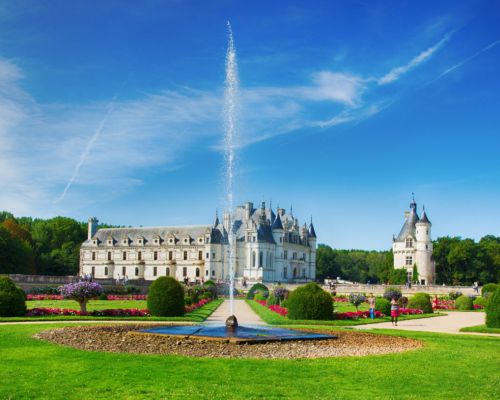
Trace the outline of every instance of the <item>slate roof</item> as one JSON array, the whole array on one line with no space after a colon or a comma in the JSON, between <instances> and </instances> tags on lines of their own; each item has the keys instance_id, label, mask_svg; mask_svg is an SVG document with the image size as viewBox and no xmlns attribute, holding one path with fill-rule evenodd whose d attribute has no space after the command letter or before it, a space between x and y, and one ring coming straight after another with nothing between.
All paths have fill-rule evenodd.
<instances>
[{"instance_id":1,"label":"slate roof","mask_svg":"<svg viewBox=\"0 0 500 400\"><path fill-rule=\"evenodd\" d=\"M396 241L403 241L409 236L415 237L415 225L419 220L416 210L416 203L414 207L412 202L410 211L401 230L396 239Z\"/></svg>"}]
</instances>

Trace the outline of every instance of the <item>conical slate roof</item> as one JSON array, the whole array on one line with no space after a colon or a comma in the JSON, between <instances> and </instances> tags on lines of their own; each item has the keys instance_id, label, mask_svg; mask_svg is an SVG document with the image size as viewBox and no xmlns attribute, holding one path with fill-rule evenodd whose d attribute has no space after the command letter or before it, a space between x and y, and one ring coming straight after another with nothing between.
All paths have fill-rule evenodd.
<instances>
[{"instance_id":1,"label":"conical slate roof","mask_svg":"<svg viewBox=\"0 0 500 400\"><path fill-rule=\"evenodd\" d=\"M425 208L422 213L422 215L419 221L420 223L424 223L431 224L431 222L429 220L425 211Z\"/></svg>"},{"instance_id":2,"label":"conical slate roof","mask_svg":"<svg viewBox=\"0 0 500 400\"><path fill-rule=\"evenodd\" d=\"M283 226L282 224L280 215L278 214L274 220L274 221L272 225L272 229L275 230L283 230Z\"/></svg>"},{"instance_id":3,"label":"conical slate roof","mask_svg":"<svg viewBox=\"0 0 500 400\"><path fill-rule=\"evenodd\" d=\"M416 204L413 202L410 206L410 211L400 232L395 241L403 241L409 236L415 237L415 225L419 220L416 209Z\"/></svg>"},{"instance_id":4,"label":"conical slate roof","mask_svg":"<svg viewBox=\"0 0 500 400\"><path fill-rule=\"evenodd\" d=\"M309 236L313 238L316 238L317 237L315 231L312 221L311 222L309 228Z\"/></svg>"}]
</instances>

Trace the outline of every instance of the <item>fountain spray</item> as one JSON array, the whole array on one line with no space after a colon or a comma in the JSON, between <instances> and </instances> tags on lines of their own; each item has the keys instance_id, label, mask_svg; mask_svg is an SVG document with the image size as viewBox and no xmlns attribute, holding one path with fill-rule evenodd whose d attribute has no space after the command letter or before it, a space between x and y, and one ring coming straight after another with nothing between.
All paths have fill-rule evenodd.
<instances>
[{"instance_id":1,"label":"fountain spray","mask_svg":"<svg viewBox=\"0 0 500 400\"><path fill-rule=\"evenodd\" d=\"M239 84L238 79L236 54L234 44L233 34L230 22L227 22L228 36L228 45L225 66L226 74L224 96L224 121L225 135L224 139L225 143L226 191L226 207L229 214L229 227L228 231L229 251L229 278L230 282L229 289L230 315L234 315L234 270L235 254L234 243L235 241L232 223L233 217L233 186L234 174L235 152L235 142L237 115L237 104L238 88Z\"/></svg>"}]
</instances>

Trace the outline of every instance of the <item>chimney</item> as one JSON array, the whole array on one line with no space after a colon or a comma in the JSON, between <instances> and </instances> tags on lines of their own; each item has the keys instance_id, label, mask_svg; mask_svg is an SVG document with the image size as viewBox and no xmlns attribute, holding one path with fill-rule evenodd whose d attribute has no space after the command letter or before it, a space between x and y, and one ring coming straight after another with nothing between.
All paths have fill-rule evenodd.
<instances>
[{"instance_id":1,"label":"chimney","mask_svg":"<svg viewBox=\"0 0 500 400\"><path fill-rule=\"evenodd\" d=\"M253 209L253 203L249 202L246 202L244 207L245 209L245 218L246 220L250 219L250 216Z\"/></svg>"},{"instance_id":2,"label":"chimney","mask_svg":"<svg viewBox=\"0 0 500 400\"><path fill-rule=\"evenodd\" d=\"M224 212L223 215L223 225L227 232L229 232L230 226L230 216L229 212Z\"/></svg>"},{"instance_id":3,"label":"chimney","mask_svg":"<svg viewBox=\"0 0 500 400\"><path fill-rule=\"evenodd\" d=\"M98 219L95 217L91 217L88 221L88 240L89 240L94 236L97 231L98 225Z\"/></svg>"}]
</instances>

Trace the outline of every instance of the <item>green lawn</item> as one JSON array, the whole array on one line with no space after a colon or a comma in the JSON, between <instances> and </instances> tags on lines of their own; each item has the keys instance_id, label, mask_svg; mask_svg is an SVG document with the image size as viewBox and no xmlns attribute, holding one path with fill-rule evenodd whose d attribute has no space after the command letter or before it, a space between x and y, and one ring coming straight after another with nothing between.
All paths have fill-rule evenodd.
<instances>
[{"instance_id":1,"label":"green lawn","mask_svg":"<svg viewBox=\"0 0 500 400\"><path fill-rule=\"evenodd\" d=\"M486 325L482 324L484 325L480 325L462 328L460 331L465 332L470 332L489 333L500 334L500 328L490 328L486 327Z\"/></svg>"},{"instance_id":2,"label":"green lawn","mask_svg":"<svg viewBox=\"0 0 500 400\"><path fill-rule=\"evenodd\" d=\"M377 356L290 360L268 360L191 358L176 356L141 355L87 352L32 339L31 335L45 329L63 326L64 324L45 325L0 325L0 399L139 399L146 398L221 399L225 398L242 399L309 398L336 399L458 399L471 396L477 399L500 399L500 376L498 372L500 356L500 343L499 338L395 331L383 331L387 333L420 339L425 342L425 348L404 353Z\"/></svg>"},{"instance_id":3,"label":"green lawn","mask_svg":"<svg viewBox=\"0 0 500 400\"><path fill-rule=\"evenodd\" d=\"M108 309L147 309L147 300L89 300L87 307L88 311ZM78 302L71 300L33 300L29 301L25 301L28 309L35 308L59 308L80 310Z\"/></svg>"},{"instance_id":4,"label":"green lawn","mask_svg":"<svg viewBox=\"0 0 500 400\"><path fill-rule=\"evenodd\" d=\"M213 301L198 309L181 317L109 317L105 316L101 317L87 316L54 316L32 317L0 317L0 322L40 321L44 321L91 320L116 320L139 321L184 321L201 322L203 321L218 308L218 306L222 303L223 299L219 299ZM101 308L89 308L89 310L97 309L116 308L137 308L135 307L122 307L112 305L106 306L98 304L97 307L101 306ZM91 301L95 307L97 303L114 303L116 301L97 301ZM115 303L141 302L134 300L127 300L125 301L117 301ZM66 300L44 301L43 302L69 302ZM67 308L65 307L56 307L59 308ZM73 307L66 307L71 308L78 309Z\"/></svg>"},{"instance_id":5,"label":"green lawn","mask_svg":"<svg viewBox=\"0 0 500 400\"><path fill-rule=\"evenodd\" d=\"M389 322L391 321L390 317L377 318L372 320L370 318L354 320L334 320L328 321L320 320L316 321L306 320L291 320L276 313L277 312L272 311L253 300L246 300L250 307L267 323L274 325L318 325L341 326L351 326L365 324L374 324L382 322ZM426 314L401 316L399 320L417 319L434 317L444 315L440 313L436 313L432 314ZM344 310L339 312L356 311L353 305L351 310L347 306L348 303L334 303L337 304L342 304L345 306ZM340 309L334 308L338 311Z\"/></svg>"}]
</instances>

